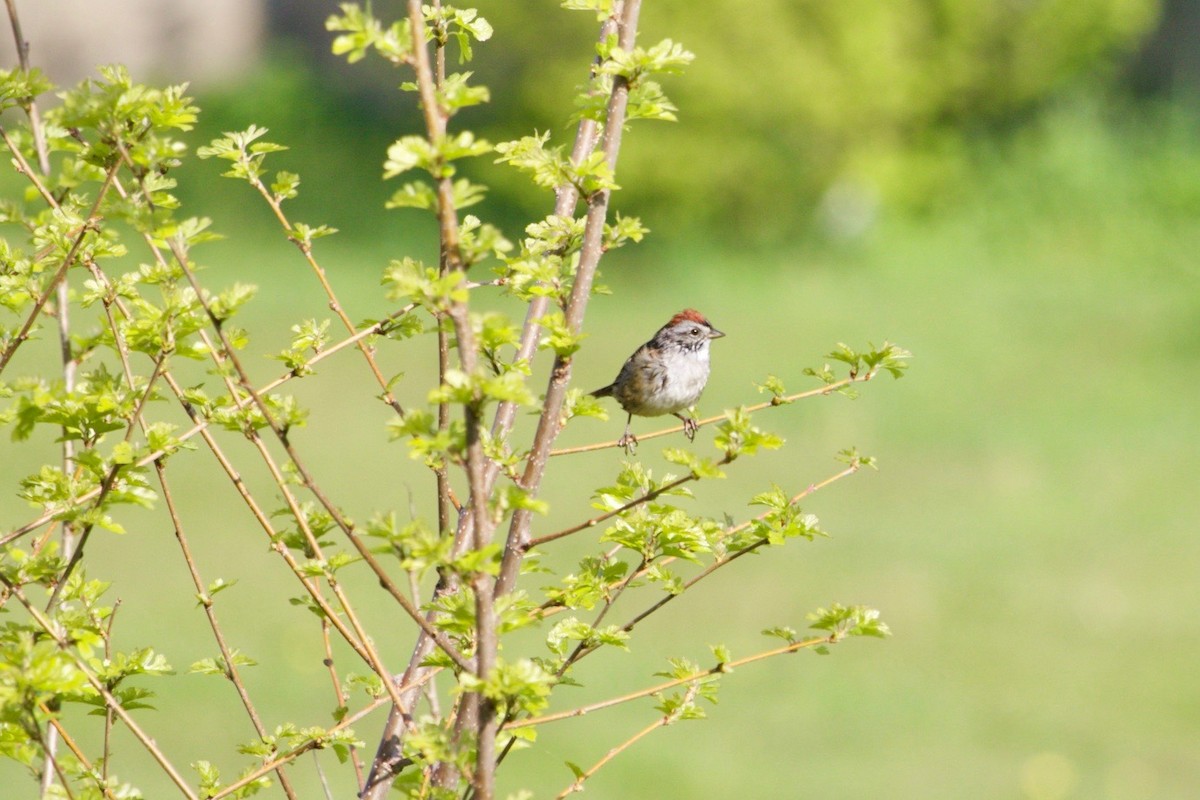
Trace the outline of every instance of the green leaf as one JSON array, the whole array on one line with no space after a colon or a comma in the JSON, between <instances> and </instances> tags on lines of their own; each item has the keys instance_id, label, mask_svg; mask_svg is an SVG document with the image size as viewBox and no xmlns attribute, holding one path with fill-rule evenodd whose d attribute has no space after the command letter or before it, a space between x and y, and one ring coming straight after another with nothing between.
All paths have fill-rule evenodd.
<instances>
[{"instance_id":1,"label":"green leaf","mask_svg":"<svg viewBox=\"0 0 1200 800\"><path fill-rule=\"evenodd\" d=\"M281 171L276 174L275 180L271 185L270 189L277 201L282 201L286 199L294 199L298 194L298 189L300 182L299 176L293 173Z\"/></svg>"},{"instance_id":2,"label":"green leaf","mask_svg":"<svg viewBox=\"0 0 1200 800\"><path fill-rule=\"evenodd\" d=\"M601 74L618 75L622 76L632 85L636 85L643 75L654 73L661 74L678 74L694 60L694 54L686 50L679 44L667 38L648 49L636 47L631 51L627 51L612 42L601 45L601 54L604 58L598 70Z\"/></svg>"},{"instance_id":3,"label":"green leaf","mask_svg":"<svg viewBox=\"0 0 1200 800\"><path fill-rule=\"evenodd\" d=\"M868 351L860 353L841 343L825 357L845 363L850 367L849 373L851 378L871 379L881 370L886 370L895 378L901 377L908 366L906 359L911 357L911 353L886 341L879 347L870 344Z\"/></svg>"},{"instance_id":4,"label":"green leaf","mask_svg":"<svg viewBox=\"0 0 1200 800\"><path fill-rule=\"evenodd\" d=\"M479 156L492 152L494 148L491 143L483 139L476 139L474 134L470 131L462 131L454 135L446 137L438 146L437 150L443 163L465 158Z\"/></svg>"},{"instance_id":5,"label":"green leaf","mask_svg":"<svg viewBox=\"0 0 1200 800\"><path fill-rule=\"evenodd\" d=\"M210 583L204 593L197 595L198 600L197 605L206 606L211 604L213 595L232 587L238 581L227 582L222 578L218 578Z\"/></svg>"},{"instance_id":6,"label":"green leaf","mask_svg":"<svg viewBox=\"0 0 1200 800\"><path fill-rule=\"evenodd\" d=\"M602 21L612 16L613 12L613 0L562 0L562 7L567 10L578 11L590 11L595 13L598 21Z\"/></svg>"},{"instance_id":7,"label":"green leaf","mask_svg":"<svg viewBox=\"0 0 1200 800\"><path fill-rule=\"evenodd\" d=\"M789 644L795 643L798 639L797 633L793 628L785 626L778 626L762 630L763 635L782 639Z\"/></svg>"},{"instance_id":8,"label":"green leaf","mask_svg":"<svg viewBox=\"0 0 1200 800\"><path fill-rule=\"evenodd\" d=\"M739 455L746 454L753 454L760 449L777 449L783 445L784 441L781 437L763 431L753 424L750 417L742 407L725 411L725 420L719 424L714 444L726 453L726 457L731 460Z\"/></svg>"},{"instance_id":9,"label":"green leaf","mask_svg":"<svg viewBox=\"0 0 1200 800\"><path fill-rule=\"evenodd\" d=\"M538 323L542 329L542 336L539 342L539 349L551 349L558 356L568 356L578 351L586 334L576 333L569 328L561 311L556 311L539 318Z\"/></svg>"},{"instance_id":10,"label":"green leaf","mask_svg":"<svg viewBox=\"0 0 1200 800\"><path fill-rule=\"evenodd\" d=\"M481 386L483 397L489 400L500 402L510 402L525 406L532 406L537 404L535 396L526 385L526 376L517 370L511 370L497 376L483 380Z\"/></svg>"},{"instance_id":11,"label":"green leaf","mask_svg":"<svg viewBox=\"0 0 1200 800\"><path fill-rule=\"evenodd\" d=\"M346 55L348 63L354 63L364 58L372 49L385 59L395 64L407 62L411 55L412 47L411 24L406 17L386 28L371 12L369 7L364 11L357 3L344 3L340 5L343 15L332 15L326 19L326 29L340 33L333 39L332 52L336 55Z\"/></svg>"},{"instance_id":12,"label":"green leaf","mask_svg":"<svg viewBox=\"0 0 1200 800\"><path fill-rule=\"evenodd\" d=\"M546 637L546 646L557 655L565 656L570 648L570 642L578 642L585 650L607 645L627 650L629 634L616 625L609 625L599 630L571 616L555 624Z\"/></svg>"},{"instance_id":13,"label":"green leaf","mask_svg":"<svg viewBox=\"0 0 1200 800\"><path fill-rule=\"evenodd\" d=\"M866 467L878 470L877 458L870 456L864 456L859 453L856 448L848 448L840 451L837 455L837 460L847 464L856 469Z\"/></svg>"},{"instance_id":14,"label":"green leaf","mask_svg":"<svg viewBox=\"0 0 1200 800\"><path fill-rule=\"evenodd\" d=\"M135 459L133 446L128 441L123 441L114 446L110 458L111 462L116 465L127 465L132 463Z\"/></svg>"},{"instance_id":15,"label":"green leaf","mask_svg":"<svg viewBox=\"0 0 1200 800\"><path fill-rule=\"evenodd\" d=\"M459 252L464 270L490 256L502 258L504 253L512 249L512 245L497 228L489 224L483 223L475 216L466 214L459 228Z\"/></svg>"},{"instance_id":16,"label":"green leaf","mask_svg":"<svg viewBox=\"0 0 1200 800\"><path fill-rule=\"evenodd\" d=\"M625 216L617 212L614 223L605 226L605 232L604 247L606 251L618 248L629 242L639 243L649 231L641 222L640 218Z\"/></svg>"},{"instance_id":17,"label":"green leaf","mask_svg":"<svg viewBox=\"0 0 1200 800\"><path fill-rule=\"evenodd\" d=\"M592 417L604 420L608 420L608 411L606 405L599 399L579 389L569 389L563 404L562 419L563 423L575 417Z\"/></svg>"},{"instance_id":18,"label":"green leaf","mask_svg":"<svg viewBox=\"0 0 1200 800\"><path fill-rule=\"evenodd\" d=\"M192 664L189 669L190 674L205 674L229 677L230 673L226 660L222 655L214 658L202 659ZM233 663L236 667L249 667L257 665L257 661L233 648L230 652Z\"/></svg>"},{"instance_id":19,"label":"green leaf","mask_svg":"<svg viewBox=\"0 0 1200 800\"><path fill-rule=\"evenodd\" d=\"M224 138L215 139L207 146L197 149L197 156L202 159L214 157L232 161L235 165L223 176L257 181L265 172L262 162L267 154L287 150L285 146L258 140L267 133L267 129L252 125L243 132L226 132Z\"/></svg>"},{"instance_id":20,"label":"green leaf","mask_svg":"<svg viewBox=\"0 0 1200 800\"><path fill-rule=\"evenodd\" d=\"M718 463L711 458L702 457L691 451L681 448L664 448L663 457L667 461L684 467L698 479L717 478L724 478L725 474Z\"/></svg>"},{"instance_id":21,"label":"green leaf","mask_svg":"<svg viewBox=\"0 0 1200 800\"><path fill-rule=\"evenodd\" d=\"M342 16L334 15L328 17L325 24L327 30L341 32L333 39L332 52L336 55L346 55L348 63L354 63L365 57L369 49L374 46L382 31L380 22L356 3L344 3L339 6L343 12Z\"/></svg>"},{"instance_id":22,"label":"green leaf","mask_svg":"<svg viewBox=\"0 0 1200 800\"><path fill-rule=\"evenodd\" d=\"M812 629L828 631L835 640L849 636L870 636L882 638L890 635L890 630L879 618L878 610L860 605L846 607L834 602L828 609L820 608L806 615Z\"/></svg>"},{"instance_id":23,"label":"green leaf","mask_svg":"<svg viewBox=\"0 0 1200 800\"><path fill-rule=\"evenodd\" d=\"M415 168L420 168L432 173L435 172L438 156L437 150L424 137L409 135L399 139L387 149L387 158L384 165L384 178L391 178Z\"/></svg>"},{"instance_id":24,"label":"green leaf","mask_svg":"<svg viewBox=\"0 0 1200 800\"><path fill-rule=\"evenodd\" d=\"M529 173L538 186L552 189L572 181L573 173L569 160L564 154L561 146L550 148L545 147L550 137L550 132L523 137L518 140L500 143L495 146L495 150L500 156L495 163L504 163Z\"/></svg>"},{"instance_id":25,"label":"green leaf","mask_svg":"<svg viewBox=\"0 0 1200 800\"><path fill-rule=\"evenodd\" d=\"M486 86L471 86L467 83L474 73L468 72L448 74L442 86L438 90L438 97L439 105L449 113L453 113L463 108L490 102L490 93Z\"/></svg>"},{"instance_id":26,"label":"green leaf","mask_svg":"<svg viewBox=\"0 0 1200 800\"><path fill-rule=\"evenodd\" d=\"M45 93L54 88L53 84L37 67L29 70L14 69L10 70L0 70L0 110L15 107L28 108L30 104L37 96Z\"/></svg>"},{"instance_id":27,"label":"green leaf","mask_svg":"<svg viewBox=\"0 0 1200 800\"><path fill-rule=\"evenodd\" d=\"M609 596L609 587L622 580L629 570L629 565L624 561L589 557L583 559L580 563L578 572L566 575L557 586L551 586L544 589L547 598L552 604L568 608L590 610Z\"/></svg>"},{"instance_id":28,"label":"green leaf","mask_svg":"<svg viewBox=\"0 0 1200 800\"><path fill-rule=\"evenodd\" d=\"M389 299L415 302L434 310L446 310L452 304L466 299L468 294L461 271L455 270L443 275L436 270L408 257L398 261L392 261L384 275L383 283L390 287L388 294Z\"/></svg>"},{"instance_id":29,"label":"green leaf","mask_svg":"<svg viewBox=\"0 0 1200 800\"><path fill-rule=\"evenodd\" d=\"M304 223L295 223L289 233L289 237L294 241L307 247L311 246L313 240L338 233L338 229L326 225L322 225L315 227L310 226Z\"/></svg>"},{"instance_id":30,"label":"green leaf","mask_svg":"<svg viewBox=\"0 0 1200 800\"><path fill-rule=\"evenodd\" d=\"M782 381L775 375L769 374L761 384L754 384L759 393L769 392L772 396L771 401L773 405L778 405L793 402L786 399L787 391Z\"/></svg>"},{"instance_id":31,"label":"green leaf","mask_svg":"<svg viewBox=\"0 0 1200 800\"><path fill-rule=\"evenodd\" d=\"M432 187L422 182L410 182L405 184L391 196L384 206L388 209L399 208L415 208L427 210L436 210L438 205L436 193Z\"/></svg>"}]
</instances>

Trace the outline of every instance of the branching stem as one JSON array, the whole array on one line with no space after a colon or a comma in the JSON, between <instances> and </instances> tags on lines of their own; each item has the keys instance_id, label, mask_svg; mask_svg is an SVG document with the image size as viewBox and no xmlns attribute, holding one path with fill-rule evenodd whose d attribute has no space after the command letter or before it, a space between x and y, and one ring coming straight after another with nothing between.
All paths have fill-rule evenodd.
<instances>
[{"instance_id":1,"label":"branching stem","mask_svg":"<svg viewBox=\"0 0 1200 800\"><path fill-rule=\"evenodd\" d=\"M678 719L681 711L676 710L651 723L620 744L613 748L591 767L583 771L570 786L557 795L556 800L563 800L571 794L584 791L584 782L589 779L600 769L630 747L657 729L671 724ZM697 686L691 686L687 691L684 703L689 703L693 701Z\"/></svg>"},{"instance_id":2,"label":"branching stem","mask_svg":"<svg viewBox=\"0 0 1200 800\"><path fill-rule=\"evenodd\" d=\"M743 409L747 414L768 408L787 404L805 398L828 395L856 382L865 382L875 378L876 372L866 372L836 381L817 388L748 406ZM623 446L619 439L603 442L551 451L550 457L570 455ZM638 438L639 442L684 431L685 425L677 425L646 434L639 434ZM725 420L723 413L696 421L696 425L701 426Z\"/></svg>"},{"instance_id":3,"label":"branching stem","mask_svg":"<svg viewBox=\"0 0 1200 800\"><path fill-rule=\"evenodd\" d=\"M561 720L583 716L592 712L656 694L675 687L731 671L742 666L769 658L795 652L799 650L820 645L834 644L838 640L834 634L806 639L791 643L785 646L724 663L624 695L562 712L558 712L507 723L504 730L540 725Z\"/></svg>"},{"instance_id":4,"label":"branching stem","mask_svg":"<svg viewBox=\"0 0 1200 800\"><path fill-rule=\"evenodd\" d=\"M105 684L76 652L71 645L63 636L58 625L53 622L28 600L18 586L12 582L0 571L0 581L21 604L29 615L48 637L53 640L102 699L106 708L111 709L122 721L131 733L158 764L185 797L191 800L200 800L186 781L154 741L111 693Z\"/></svg>"},{"instance_id":5,"label":"branching stem","mask_svg":"<svg viewBox=\"0 0 1200 800\"><path fill-rule=\"evenodd\" d=\"M595 275L603 251L602 244L610 194L610 190L601 190L587 198L587 213L579 261L564 317L568 329L576 333L581 330ZM536 431L521 484L530 493L539 491L551 448L562 426L561 412L571 374L571 356L556 356L552 369ZM528 542L531 513L528 509L518 509L512 516L496 591L501 594L513 589ZM624 127L629 91L628 82L623 76L616 76L609 100L604 129L603 148L608 169L615 171ZM619 45L626 50L633 50L642 0L625 0L621 7L618 34Z\"/></svg>"}]
</instances>

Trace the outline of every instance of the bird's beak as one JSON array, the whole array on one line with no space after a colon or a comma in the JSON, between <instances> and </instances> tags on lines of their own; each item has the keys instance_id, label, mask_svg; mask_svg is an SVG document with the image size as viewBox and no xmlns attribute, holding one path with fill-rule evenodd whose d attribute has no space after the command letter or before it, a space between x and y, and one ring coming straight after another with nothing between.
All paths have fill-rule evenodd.
<instances>
[{"instance_id":1,"label":"bird's beak","mask_svg":"<svg viewBox=\"0 0 1200 800\"><path fill-rule=\"evenodd\" d=\"M708 336L708 338L712 339L724 337L726 334L719 330L711 327Z\"/></svg>"}]
</instances>

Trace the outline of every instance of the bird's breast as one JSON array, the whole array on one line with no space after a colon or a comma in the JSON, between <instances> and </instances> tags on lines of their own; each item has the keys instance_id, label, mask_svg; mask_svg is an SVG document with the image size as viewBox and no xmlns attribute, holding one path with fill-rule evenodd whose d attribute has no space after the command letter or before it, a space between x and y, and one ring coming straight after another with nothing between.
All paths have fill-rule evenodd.
<instances>
[{"instance_id":1,"label":"bird's breast","mask_svg":"<svg viewBox=\"0 0 1200 800\"><path fill-rule=\"evenodd\" d=\"M675 354L643 362L617 398L626 411L641 416L655 416L680 412L696 403L705 387L709 373L709 361L707 351Z\"/></svg>"}]
</instances>

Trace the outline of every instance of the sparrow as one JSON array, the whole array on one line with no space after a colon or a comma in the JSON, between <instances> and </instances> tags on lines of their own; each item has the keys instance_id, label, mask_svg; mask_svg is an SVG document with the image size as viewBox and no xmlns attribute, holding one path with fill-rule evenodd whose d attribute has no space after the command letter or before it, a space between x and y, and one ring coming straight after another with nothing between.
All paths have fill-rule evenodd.
<instances>
[{"instance_id":1,"label":"sparrow","mask_svg":"<svg viewBox=\"0 0 1200 800\"><path fill-rule=\"evenodd\" d=\"M695 309L685 309L674 316L626 360L615 380L611 384L590 393L595 397L614 397L628 415L625 431L618 444L631 454L638 441L629 430L633 415L650 417L672 414L684 422L684 434L692 441L698 426L695 419L679 413L697 403L706 385L710 370L709 352L711 340L725 336Z\"/></svg>"}]
</instances>

